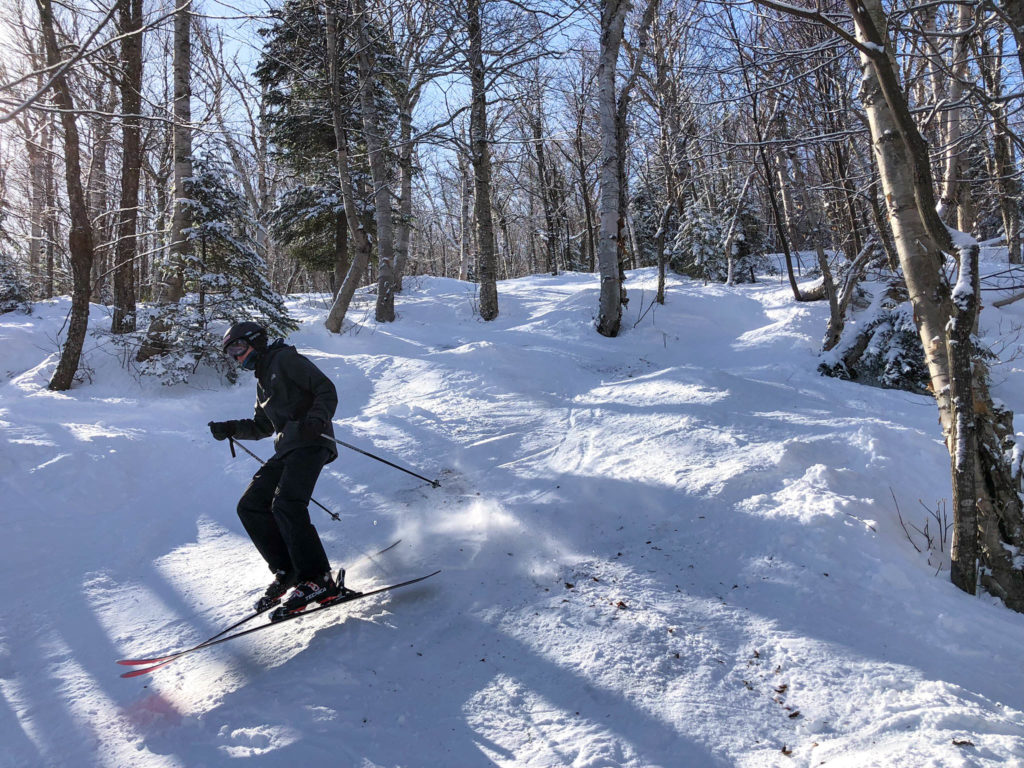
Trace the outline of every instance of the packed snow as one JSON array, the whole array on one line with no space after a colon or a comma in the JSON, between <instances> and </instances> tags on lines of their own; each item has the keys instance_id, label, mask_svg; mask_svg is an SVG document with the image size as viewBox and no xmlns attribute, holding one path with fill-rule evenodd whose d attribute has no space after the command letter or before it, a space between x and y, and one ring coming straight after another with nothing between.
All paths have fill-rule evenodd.
<instances>
[{"instance_id":1,"label":"packed snow","mask_svg":"<svg viewBox=\"0 0 1024 768\"><path fill-rule=\"evenodd\" d=\"M66 394L48 391L69 303L62 298L0 317L0 470L4 528L0 546L0 766L226 766L694 768L705 766L1024 766L1024 616L954 589L948 578L949 462L930 398L821 377L816 371L828 306L794 303L788 284L775 278L734 288L669 277L666 305L652 307L657 274L645 269L629 274L630 301L617 339L593 331L599 285L594 275L537 276L500 283L500 317L479 321L473 284L438 278L407 278L394 324L374 323L371 295L362 293L341 336L324 330L325 296L293 296L288 306L302 326L289 339L338 385L337 437L440 482L438 488L347 449L321 476L314 497L342 520L310 507L334 563L348 567L348 585L365 590L443 569L427 582L286 623L188 656L146 676L125 680L115 660L170 651L200 642L245 614L270 577L238 521L234 507L257 463L209 437L207 421L251 416L255 384L248 373L231 386L208 374L172 388L137 378L105 334L89 335L82 383ZM1024 415L1024 363L1017 359L1023 302L987 312L983 329L1005 360L994 368L995 393ZM106 309L96 306L93 329L110 327ZM267 440L245 445L264 458L273 451Z\"/></svg>"}]
</instances>

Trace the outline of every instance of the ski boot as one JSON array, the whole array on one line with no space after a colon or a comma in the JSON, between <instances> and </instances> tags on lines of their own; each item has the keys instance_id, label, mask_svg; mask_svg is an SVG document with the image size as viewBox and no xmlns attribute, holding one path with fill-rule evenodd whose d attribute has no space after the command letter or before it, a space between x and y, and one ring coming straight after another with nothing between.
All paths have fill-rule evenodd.
<instances>
[{"instance_id":1,"label":"ski boot","mask_svg":"<svg viewBox=\"0 0 1024 768\"><path fill-rule=\"evenodd\" d=\"M254 607L257 612L263 612L278 604L285 593L296 583L294 575L283 570L279 570L274 573L275 579L267 588L263 596L256 602Z\"/></svg>"},{"instance_id":2,"label":"ski boot","mask_svg":"<svg viewBox=\"0 0 1024 768\"><path fill-rule=\"evenodd\" d=\"M340 569L335 580L329 571L319 579L308 580L297 584L282 604L271 614L270 619L273 622L301 613L311 604L316 603L322 606L327 605L343 597L355 595L359 593L344 586L345 569Z\"/></svg>"}]
</instances>

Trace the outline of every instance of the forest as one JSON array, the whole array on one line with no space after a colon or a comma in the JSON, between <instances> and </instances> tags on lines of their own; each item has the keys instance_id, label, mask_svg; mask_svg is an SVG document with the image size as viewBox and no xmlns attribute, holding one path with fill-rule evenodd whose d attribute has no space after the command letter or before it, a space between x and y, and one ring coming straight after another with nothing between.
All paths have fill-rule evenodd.
<instances>
[{"instance_id":1,"label":"forest","mask_svg":"<svg viewBox=\"0 0 1024 768\"><path fill-rule=\"evenodd\" d=\"M403 278L432 274L475 283L475 310L483 323L500 316L499 281L533 274L592 273L601 286L591 332L615 338L630 294L627 270L657 266L662 303L667 269L697 280L736 285L777 270L789 282L794 302L827 301L830 320L822 332L822 350L843 350L829 374L871 380L861 357L880 339L843 339L864 276L883 276L890 286L885 319L899 374L881 383L931 394L951 461L954 514L952 580L967 592L983 590L1024 611L1024 516L1012 415L989 394L986 350L972 337L984 291L977 264L980 245L1005 247L1008 275L1021 265L1020 108L1024 94L1024 2L706 2L674 0L525 3L512 0L291 0L265 5L195 2L4 0L0 37L0 299L6 312L66 294L72 303L50 389L64 392L81 379L80 356L87 333L104 333L126 365L171 384L184 382L201 367L223 367L218 338L227 322L255 317L280 336L295 328L283 297L301 292L322 294L326 329L341 333L356 290L371 286L376 323L401 322ZM88 328L89 308L97 303L110 310L108 327Z\"/></svg>"}]
</instances>

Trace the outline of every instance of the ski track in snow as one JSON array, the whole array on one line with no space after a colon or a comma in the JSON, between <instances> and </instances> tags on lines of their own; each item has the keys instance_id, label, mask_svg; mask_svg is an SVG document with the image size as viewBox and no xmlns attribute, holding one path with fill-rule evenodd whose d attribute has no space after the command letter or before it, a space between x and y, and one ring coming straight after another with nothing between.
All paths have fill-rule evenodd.
<instances>
[{"instance_id":1,"label":"ski track in snow","mask_svg":"<svg viewBox=\"0 0 1024 768\"><path fill-rule=\"evenodd\" d=\"M574 768L746 766L1024 766L1024 617L953 589L938 554L915 552L896 515L919 528L949 491L948 461L930 399L818 377L814 369L828 307L793 303L788 287L776 281L730 288L669 278L668 303L648 311L657 275L644 269L631 274L629 306L619 338L603 339L591 328L599 284L592 275L537 276L500 284L500 318L487 324L473 317L473 285L437 278L407 278L395 324L375 324L362 294L341 337L327 334L320 297L296 297L291 304L303 327L290 340L330 375L338 388L337 436L441 481L438 490L345 449L322 475L314 497L342 516L338 524L310 506L333 561L350 565L349 584L370 588L442 568L433 580L195 653L147 677L122 681L115 659L185 647L211 635L244 614L269 577L233 512L256 462L210 439L205 422L251 414L254 386L248 375L233 387L208 379L170 389L132 379L102 336L90 336L86 359L92 381L65 394L47 391L67 300L39 303L33 315L0 315L0 489L4 505L0 568L9 590L0 617L0 766L345 766L570 766ZM1012 361L996 368L997 394L1017 412L1024 410L1022 370ZM1013 304L988 324L1020 322ZM400 537L400 547L375 559L362 557ZM104 309L94 306L93 328L110 325ZM264 459L272 452L269 441L246 444Z\"/></svg>"}]
</instances>

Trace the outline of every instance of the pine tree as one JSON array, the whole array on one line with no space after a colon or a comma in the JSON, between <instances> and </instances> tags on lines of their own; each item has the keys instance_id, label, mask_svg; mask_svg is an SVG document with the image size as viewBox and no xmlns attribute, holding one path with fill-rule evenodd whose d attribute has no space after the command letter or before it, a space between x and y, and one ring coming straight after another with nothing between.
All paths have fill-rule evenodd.
<instances>
[{"instance_id":1,"label":"pine tree","mask_svg":"<svg viewBox=\"0 0 1024 768\"><path fill-rule=\"evenodd\" d=\"M723 249L725 234L722 224L722 217L709 209L702 201L694 201L686 208L686 213L671 246L669 253L669 264L673 271L698 279L710 281L724 281L727 273Z\"/></svg>"},{"instance_id":2,"label":"pine tree","mask_svg":"<svg viewBox=\"0 0 1024 768\"><path fill-rule=\"evenodd\" d=\"M31 306L28 300L28 291L21 279L14 259L2 243L0 238L0 314L16 311L21 311L27 313L31 313Z\"/></svg>"},{"instance_id":3,"label":"pine tree","mask_svg":"<svg viewBox=\"0 0 1024 768\"><path fill-rule=\"evenodd\" d=\"M295 173L299 183L280 197L273 218L274 234L309 270L333 270L341 278L347 266L346 216L335 158L336 145L327 68L326 31L322 4L308 0L290 0L271 12L272 25L260 31L266 42L255 74L263 89L267 131L277 159ZM345 131L357 147L349 160L355 184L359 219L365 232L375 233L373 198L365 147L359 140L363 129L358 90L359 76L354 63L346 58L340 80ZM386 77L378 77L374 93L383 135L392 135L397 129L398 109L392 90L398 83ZM387 35L370 35L380 72L398 71L394 53L386 48Z\"/></svg>"},{"instance_id":4,"label":"pine tree","mask_svg":"<svg viewBox=\"0 0 1024 768\"><path fill-rule=\"evenodd\" d=\"M714 282L727 282L730 277L730 255L732 260L732 283L752 282L758 274L770 274L775 272L775 267L764 252L764 235L757 212L743 197L736 203L728 202L712 209L704 200L690 201L669 251L670 266L674 271L698 279Z\"/></svg>"},{"instance_id":5,"label":"pine tree","mask_svg":"<svg viewBox=\"0 0 1024 768\"><path fill-rule=\"evenodd\" d=\"M273 290L265 276L268 267L255 248L256 224L226 164L211 155L193 157L193 175L186 183L187 198L185 203L190 224L183 232L189 247L181 268L186 294L179 302L155 308L164 329L160 341L165 353L149 358L139 366L143 373L160 377L167 384L185 382L201 367L210 367L221 371L231 380L236 370L226 362L220 348L221 333L230 323L243 320L253 320L266 326L270 337L285 335L298 327L288 314L282 297Z\"/></svg>"}]
</instances>

